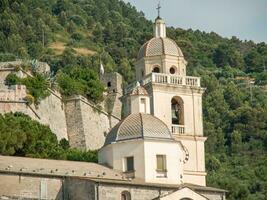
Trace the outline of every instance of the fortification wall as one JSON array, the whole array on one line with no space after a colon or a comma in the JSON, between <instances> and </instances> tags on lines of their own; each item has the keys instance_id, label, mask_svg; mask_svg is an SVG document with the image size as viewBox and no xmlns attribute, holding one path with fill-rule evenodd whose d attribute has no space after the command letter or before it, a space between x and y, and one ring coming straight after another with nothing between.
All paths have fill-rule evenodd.
<instances>
[{"instance_id":1,"label":"fortification wall","mask_svg":"<svg viewBox=\"0 0 267 200\"><path fill-rule=\"evenodd\" d=\"M81 105L79 98L75 99L68 99L65 103L65 111L67 128L67 132L69 140L69 143L71 147L81 149L86 149L85 135L84 132Z\"/></svg>"},{"instance_id":2,"label":"fortification wall","mask_svg":"<svg viewBox=\"0 0 267 200\"><path fill-rule=\"evenodd\" d=\"M82 96L76 96L66 100L65 108L66 114L66 118L68 130L69 141L72 147L95 150L102 147L104 143L106 134L110 131L110 129L116 125L121 119L116 117L117 116L109 115L108 113L97 107Z\"/></svg>"},{"instance_id":3,"label":"fortification wall","mask_svg":"<svg viewBox=\"0 0 267 200\"><path fill-rule=\"evenodd\" d=\"M13 86L9 87L5 85L5 80L8 74L15 72L20 78L33 75L29 72L26 71L21 68L23 62L21 61L0 63L0 113L21 112L27 115L45 125L48 125L50 128L56 135L59 140L63 138L69 139L71 147L82 149L90 149L92 150L101 148L104 143L106 134L120 121L122 104L120 99L122 94L122 78L120 74L116 73L105 74L102 78L107 90L106 99L101 106L103 108L98 108L95 104L90 102L85 97L80 96L69 98L64 104L60 94L50 89L50 96L41 101L38 105L27 105L27 102L24 100L27 94L27 90L25 86ZM40 63L25 63L33 67L31 68L43 74L50 72L50 67L45 63Z\"/></svg>"},{"instance_id":4,"label":"fortification wall","mask_svg":"<svg viewBox=\"0 0 267 200\"><path fill-rule=\"evenodd\" d=\"M26 96L26 86L22 85L14 85L6 88L4 87L0 88L0 100L5 101L13 100L14 101L19 101L23 100Z\"/></svg>"},{"instance_id":5,"label":"fortification wall","mask_svg":"<svg viewBox=\"0 0 267 200\"><path fill-rule=\"evenodd\" d=\"M39 118L38 120L43 124L45 124L49 126L52 131L56 134L59 140L63 138L68 139L67 131L66 116L65 118L64 104L62 101L60 94L56 92L52 92L50 96L41 101L38 107L32 106L33 110L37 114Z\"/></svg>"},{"instance_id":6,"label":"fortification wall","mask_svg":"<svg viewBox=\"0 0 267 200\"><path fill-rule=\"evenodd\" d=\"M56 134L58 140L64 138L68 139L67 132L67 127L65 118L64 105L62 102L60 95L54 92L49 96L40 102L40 104L36 106L34 105L27 105L25 101L22 98L20 99L10 91L2 94L0 100L0 113L2 114L12 112L21 112L29 116L33 119L36 120L45 125L48 125L52 131ZM5 99L3 96L5 95ZM10 93L10 95L7 94Z\"/></svg>"}]
</instances>

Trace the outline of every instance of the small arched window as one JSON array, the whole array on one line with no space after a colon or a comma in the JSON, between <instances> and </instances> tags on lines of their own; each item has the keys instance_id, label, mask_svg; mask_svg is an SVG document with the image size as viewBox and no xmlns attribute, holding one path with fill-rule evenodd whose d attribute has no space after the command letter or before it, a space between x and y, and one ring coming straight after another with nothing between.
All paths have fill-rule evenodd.
<instances>
[{"instance_id":1,"label":"small arched window","mask_svg":"<svg viewBox=\"0 0 267 200\"><path fill-rule=\"evenodd\" d=\"M174 97L171 101L171 110L172 120L172 124L179 125L184 125L184 104L182 99L180 98L182 97Z\"/></svg>"},{"instance_id":2,"label":"small arched window","mask_svg":"<svg viewBox=\"0 0 267 200\"><path fill-rule=\"evenodd\" d=\"M126 191L123 191L121 194L121 200L131 200L131 196L130 192Z\"/></svg>"},{"instance_id":3,"label":"small arched window","mask_svg":"<svg viewBox=\"0 0 267 200\"><path fill-rule=\"evenodd\" d=\"M159 66L155 66L155 68L154 66L152 72L155 73L160 73L160 69Z\"/></svg>"}]
</instances>

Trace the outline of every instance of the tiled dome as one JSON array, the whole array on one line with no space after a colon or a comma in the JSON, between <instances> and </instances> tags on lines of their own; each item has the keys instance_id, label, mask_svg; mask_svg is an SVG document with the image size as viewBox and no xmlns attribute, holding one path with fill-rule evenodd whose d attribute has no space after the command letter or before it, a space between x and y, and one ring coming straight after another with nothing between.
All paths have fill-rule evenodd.
<instances>
[{"instance_id":1,"label":"tiled dome","mask_svg":"<svg viewBox=\"0 0 267 200\"><path fill-rule=\"evenodd\" d=\"M183 57L183 54L181 50L176 43L176 42L168 38L154 37L144 44L140 49L138 55L138 59L140 59L144 57L155 56L166 55L170 55L174 56Z\"/></svg>"},{"instance_id":2,"label":"tiled dome","mask_svg":"<svg viewBox=\"0 0 267 200\"><path fill-rule=\"evenodd\" d=\"M164 139L173 140L170 131L167 126L166 124L156 117L153 116L149 114L137 113L135 113L128 116L123 120L116 125L109 133L106 138L105 145L120 141L136 139L143 138L141 139L150 138Z\"/></svg>"},{"instance_id":3,"label":"tiled dome","mask_svg":"<svg viewBox=\"0 0 267 200\"><path fill-rule=\"evenodd\" d=\"M141 95L148 96L148 93L145 88L139 85L135 87L135 89L134 87L130 93L131 96L137 95Z\"/></svg>"}]
</instances>

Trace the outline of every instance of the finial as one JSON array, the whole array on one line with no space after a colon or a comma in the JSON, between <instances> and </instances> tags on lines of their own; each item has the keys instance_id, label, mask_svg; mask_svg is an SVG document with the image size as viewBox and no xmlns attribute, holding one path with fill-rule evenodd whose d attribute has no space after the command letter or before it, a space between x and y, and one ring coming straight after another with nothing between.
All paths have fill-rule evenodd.
<instances>
[{"instance_id":1,"label":"finial","mask_svg":"<svg viewBox=\"0 0 267 200\"><path fill-rule=\"evenodd\" d=\"M160 18L160 8L161 10L160 0L156 9L158 10L158 18Z\"/></svg>"}]
</instances>

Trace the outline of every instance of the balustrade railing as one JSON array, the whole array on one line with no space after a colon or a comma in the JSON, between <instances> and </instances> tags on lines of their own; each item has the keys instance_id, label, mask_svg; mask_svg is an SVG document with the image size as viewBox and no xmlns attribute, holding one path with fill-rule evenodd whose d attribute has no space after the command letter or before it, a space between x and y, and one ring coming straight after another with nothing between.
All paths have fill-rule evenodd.
<instances>
[{"instance_id":1,"label":"balustrade railing","mask_svg":"<svg viewBox=\"0 0 267 200\"><path fill-rule=\"evenodd\" d=\"M142 83L145 85L148 83L152 82L153 83L165 84L176 85L180 85L196 87L200 87L200 78L198 77L184 76L180 76L167 74L155 73L151 73L145 77Z\"/></svg>"},{"instance_id":2,"label":"balustrade railing","mask_svg":"<svg viewBox=\"0 0 267 200\"><path fill-rule=\"evenodd\" d=\"M152 74L148 74L141 82L140 81L141 85L145 85L152 82L153 83L164 84L176 86L183 86L196 87L200 87L200 79L199 77L183 76L172 75L168 74L156 73L150 73ZM125 92L126 94L134 88L137 84L137 82L133 82L133 83L129 85L125 88Z\"/></svg>"},{"instance_id":3,"label":"balustrade railing","mask_svg":"<svg viewBox=\"0 0 267 200\"><path fill-rule=\"evenodd\" d=\"M183 125L172 125L172 132L173 134L177 134L181 135L185 134L185 126Z\"/></svg>"}]
</instances>

